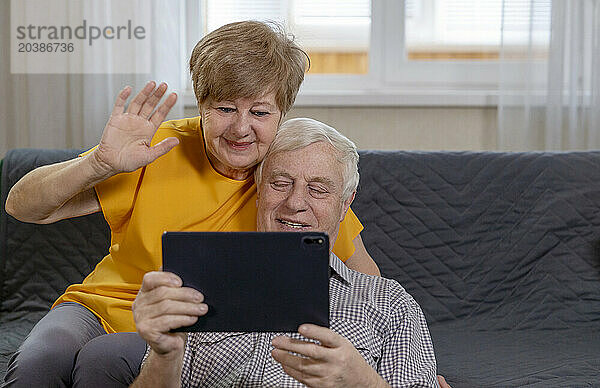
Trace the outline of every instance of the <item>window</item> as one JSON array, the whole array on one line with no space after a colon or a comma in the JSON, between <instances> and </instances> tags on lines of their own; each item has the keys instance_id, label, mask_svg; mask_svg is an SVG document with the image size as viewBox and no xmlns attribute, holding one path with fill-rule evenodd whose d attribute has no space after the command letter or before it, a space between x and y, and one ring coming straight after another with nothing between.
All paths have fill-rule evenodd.
<instances>
[{"instance_id":1,"label":"window","mask_svg":"<svg viewBox=\"0 0 600 388\"><path fill-rule=\"evenodd\" d=\"M405 13L406 27L406 49L408 58L414 60L499 60L501 44L514 48L513 55L518 59L519 48L531 44L540 48L540 54L545 55L544 49L549 42L550 0L505 0L407 0Z\"/></svg>"},{"instance_id":2,"label":"window","mask_svg":"<svg viewBox=\"0 0 600 388\"><path fill-rule=\"evenodd\" d=\"M284 25L287 30L294 34L298 42L307 52L311 59L311 74L326 73L335 73L364 74L368 73L368 52L370 37L370 0L263 0L259 1L239 0L206 0L204 4L204 34L230 22L249 20L274 21Z\"/></svg>"},{"instance_id":3,"label":"window","mask_svg":"<svg viewBox=\"0 0 600 388\"><path fill-rule=\"evenodd\" d=\"M311 59L311 74L327 73L368 74L368 56L370 41L371 19L369 0L336 1L308 0L295 0L291 9L289 28L297 37L300 45L306 49Z\"/></svg>"},{"instance_id":4,"label":"window","mask_svg":"<svg viewBox=\"0 0 600 388\"><path fill-rule=\"evenodd\" d=\"M196 22L202 20L196 32L188 33L195 43L201 35L229 22L252 19L278 21L296 36L297 41L308 53L311 59L311 67L298 99L299 103L320 105L369 104L402 104L411 99L416 104L451 104L452 93L462 95L464 105L490 103L485 94L497 87L501 43L505 49L502 54L515 61L509 72L515 75L515 82L520 82L523 47L534 48L537 56L544 59L548 47L551 6L551 0L187 0L195 5L188 9ZM438 97L430 98L433 92Z\"/></svg>"},{"instance_id":5,"label":"window","mask_svg":"<svg viewBox=\"0 0 600 388\"><path fill-rule=\"evenodd\" d=\"M543 48L547 47L549 39L550 13L550 0L405 0L406 9L400 2L381 2L385 35L395 37L399 44L394 44L392 39L386 39L383 50L385 81L402 88L452 90L457 90L464 94L496 90L500 73L499 59L501 44L513 51L514 62L503 65L503 80L508 83L517 84L527 81L531 84L542 83L542 79L523 80L525 74L543 75L544 71L528 71L529 64L519 60L519 54L530 51L522 48L539 47L541 56L545 55ZM400 15L404 23L394 24L392 15ZM545 65L540 61L540 68Z\"/></svg>"}]
</instances>

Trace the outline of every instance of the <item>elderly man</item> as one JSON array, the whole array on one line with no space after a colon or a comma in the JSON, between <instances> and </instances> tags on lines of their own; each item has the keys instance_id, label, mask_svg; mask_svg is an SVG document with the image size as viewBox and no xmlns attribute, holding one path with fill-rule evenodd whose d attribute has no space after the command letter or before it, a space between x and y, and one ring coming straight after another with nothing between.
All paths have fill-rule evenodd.
<instances>
[{"instance_id":1,"label":"elderly man","mask_svg":"<svg viewBox=\"0 0 600 388\"><path fill-rule=\"evenodd\" d=\"M141 289L133 306L133 310L138 332L149 344L144 364L134 386L296 386L304 384L308 386L364 387L395 386L437 386L435 355L425 319L419 306L409 294L395 281L351 271L331 252L330 257L330 329L309 324L300 325L297 333L289 335L270 333L188 333L169 333L170 329L192 324L208 310L200 292L182 286L181 279L174 274L163 272L152 272L145 275ZM327 125L311 119L292 119L282 125L266 157L255 173L258 193L258 212L257 225L259 231L321 231L329 233L330 241L335 241L339 227L354 197L358 183L358 155L352 142Z\"/></svg>"}]
</instances>

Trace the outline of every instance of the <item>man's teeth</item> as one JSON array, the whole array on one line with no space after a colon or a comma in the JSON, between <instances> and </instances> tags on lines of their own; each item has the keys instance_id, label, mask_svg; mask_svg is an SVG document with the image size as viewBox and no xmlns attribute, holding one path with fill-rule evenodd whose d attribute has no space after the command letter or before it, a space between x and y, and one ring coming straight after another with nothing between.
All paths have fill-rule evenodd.
<instances>
[{"instance_id":1,"label":"man's teeth","mask_svg":"<svg viewBox=\"0 0 600 388\"><path fill-rule=\"evenodd\" d=\"M289 226L293 228L301 228L307 225L292 222L284 220L278 220L283 224Z\"/></svg>"}]
</instances>

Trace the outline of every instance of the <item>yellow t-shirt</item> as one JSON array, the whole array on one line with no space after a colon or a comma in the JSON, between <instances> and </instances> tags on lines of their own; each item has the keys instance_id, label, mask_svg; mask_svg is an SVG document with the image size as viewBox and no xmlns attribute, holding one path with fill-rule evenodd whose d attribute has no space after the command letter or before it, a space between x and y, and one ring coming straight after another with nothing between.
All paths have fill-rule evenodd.
<instances>
[{"instance_id":1,"label":"yellow t-shirt","mask_svg":"<svg viewBox=\"0 0 600 388\"><path fill-rule=\"evenodd\" d=\"M75 302L84 305L98 317L107 332L135 331L131 307L146 272L158 270L162 264L161 235L165 231L256 231L256 186L252 177L240 182L223 176L212 168L205 153L199 117L164 122L153 138L153 145L168 137L177 137L181 143L169 152L152 163L131 173L118 174L95 186L104 216L111 228L111 244L108 254L82 283L69 286L64 294L58 298L53 307L62 302ZM334 253L344 261L354 253L353 239L360 233L363 227L350 209L341 225L339 234L334 247Z\"/></svg>"}]
</instances>

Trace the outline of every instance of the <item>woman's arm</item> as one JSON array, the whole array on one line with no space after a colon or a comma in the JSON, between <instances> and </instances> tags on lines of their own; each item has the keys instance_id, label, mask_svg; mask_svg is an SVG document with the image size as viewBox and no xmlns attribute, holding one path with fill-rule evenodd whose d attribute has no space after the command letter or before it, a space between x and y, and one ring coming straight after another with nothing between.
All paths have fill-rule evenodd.
<instances>
[{"instance_id":1,"label":"woman's arm","mask_svg":"<svg viewBox=\"0 0 600 388\"><path fill-rule=\"evenodd\" d=\"M345 263L348 267L356 271L364 273L369 275L373 275L380 276L380 272L377 265L367 252L362 240L360 233L353 241L354 246L355 250L352 256L347 259Z\"/></svg>"},{"instance_id":2,"label":"woman's arm","mask_svg":"<svg viewBox=\"0 0 600 388\"><path fill-rule=\"evenodd\" d=\"M6 212L21 221L44 224L54 222L63 219L93 213L100 210L100 204L93 189L94 185L107 178L95 167L90 159L94 156L90 154L81 158L77 158L63 162L37 168L27 174L13 186L8 195L5 206Z\"/></svg>"},{"instance_id":3,"label":"woman's arm","mask_svg":"<svg viewBox=\"0 0 600 388\"><path fill-rule=\"evenodd\" d=\"M151 141L156 131L176 101L176 94L171 94L154 112L155 108L167 89L167 85L163 83L156 88L154 82L150 82L133 98L126 111L124 107L131 92L131 87L126 87L119 93L98 147L84 157L74 159L64 162L38 168L25 175L10 191L5 206L7 213L22 221L37 223L50 223L62 219L92 213L100 210L100 205L93 188L97 184L114 175L124 172L130 172L148 164L169 151L179 143L177 138L168 138L151 147Z\"/></svg>"}]
</instances>

